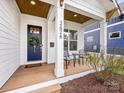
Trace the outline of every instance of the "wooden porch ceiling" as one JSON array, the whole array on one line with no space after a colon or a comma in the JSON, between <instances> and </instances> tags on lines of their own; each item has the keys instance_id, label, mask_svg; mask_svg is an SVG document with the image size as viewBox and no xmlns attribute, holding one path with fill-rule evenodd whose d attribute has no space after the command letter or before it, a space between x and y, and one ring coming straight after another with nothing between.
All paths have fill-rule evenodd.
<instances>
[{"instance_id":1,"label":"wooden porch ceiling","mask_svg":"<svg viewBox=\"0 0 124 93\"><path fill-rule=\"evenodd\" d=\"M31 0L16 0L18 6L22 14L23 13L31 15L40 17L47 18L48 13L50 9L50 7L51 5L47 3L42 2L38 0L33 0L36 4L37 5L32 5L31 2Z\"/></svg>"},{"instance_id":2,"label":"wooden porch ceiling","mask_svg":"<svg viewBox=\"0 0 124 93\"><path fill-rule=\"evenodd\" d=\"M47 16L49 12L51 5L47 3L43 2L39 0L16 0L18 6L21 12L22 13L31 15L40 17L47 18ZM64 12L64 16L65 20L71 21L82 24L83 23L91 19L91 18L88 17L77 13L75 12L73 12L69 10L65 9ZM33 5L31 4L31 1L33 1L37 4ZM78 16L73 16L76 15Z\"/></svg>"},{"instance_id":3,"label":"wooden porch ceiling","mask_svg":"<svg viewBox=\"0 0 124 93\"><path fill-rule=\"evenodd\" d=\"M65 9L64 14L64 19L67 20L71 21L82 24L83 23L91 19L91 18L77 13L72 11L68 10Z\"/></svg>"},{"instance_id":4,"label":"wooden porch ceiling","mask_svg":"<svg viewBox=\"0 0 124 93\"><path fill-rule=\"evenodd\" d=\"M106 21L108 21L118 9L119 8L115 8L111 10L106 13Z\"/></svg>"}]
</instances>

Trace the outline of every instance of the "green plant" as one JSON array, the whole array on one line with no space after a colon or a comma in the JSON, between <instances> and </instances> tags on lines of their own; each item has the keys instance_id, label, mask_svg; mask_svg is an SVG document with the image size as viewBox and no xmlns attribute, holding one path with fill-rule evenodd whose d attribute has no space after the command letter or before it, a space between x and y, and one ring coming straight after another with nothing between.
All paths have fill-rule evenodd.
<instances>
[{"instance_id":1,"label":"green plant","mask_svg":"<svg viewBox=\"0 0 124 93\"><path fill-rule=\"evenodd\" d=\"M100 61L99 54L93 53L95 54L87 54L87 56L88 62L90 66L88 66L92 68L90 69L94 69L96 73L97 72L99 71L99 65Z\"/></svg>"},{"instance_id":2,"label":"green plant","mask_svg":"<svg viewBox=\"0 0 124 93\"><path fill-rule=\"evenodd\" d=\"M92 68L95 72L95 74L96 80L97 80L102 83L106 80L111 77L111 74L109 72L103 71L105 69L103 69L105 66L105 62L106 64L104 57L104 51L102 51L99 53L87 54L88 61L90 66L89 66L91 70Z\"/></svg>"},{"instance_id":3,"label":"green plant","mask_svg":"<svg viewBox=\"0 0 124 93\"><path fill-rule=\"evenodd\" d=\"M115 80L113 82L113 77L115 77L115 75L119 75L120 77L120 73L122 75L124 75L124 57L122 56L117 57L116 54L117 53L110 54L112 55L108 55L106 56L104 52L105 51L101 51L100 53L87 54L86 57L88 58L88 62L90 66L89 65L90 69L94 69L95 71L95 76L96 80L97 80L103 84L106 85L110 84L112 89L116 89L117 86L117 89L120 89L120 85L119 85L120 83L119 82Z\"/></svg>"},{"instance_id":4,"label":"green plant","mask_svg":"<svg viewBox=\"0 0 124 93\"><path fill-rule=\"evenodd\" d=\"M98 72L104 69L104 68L106 64L104 51L103 50L99 53L87 54L88 61L91 67L91 69L93 69L97 72Z\"/></svg>"},{"instance_id":5,"label":"green plant","mask_svg":"<svg viewBox=\"0 0 124 93\"><path fill-rule=\"evenodd\" d=\"M33 46L33 50L35 53L36 46L40 45L39 44L39 40L38 37L37 37L31 36L33 37L30 37L28 41L29 43L29 45Z\"/></svg>"},{"instance_id":6,"label":"green plant","mask_svg":"<svg viewBox=\"0 0 124 93\"><path fill-rule=\"evenodd\" d=\"M39 40L38 37L32 37L34 36L30 37L28 41L29 43L29 45L33 46L37 46L39 44Z\"/></svg>"},{"instance_id":7,"label":"green plant","mask_svg":"<svg viewBox=\"0 0 124 93\"><path fill-rule=\"evenodd\" d=\"M114 55L109 55L107 62L106 69L105 70L112 72L110 73L120 74L124 75L124 63L123 56L118 57L118 58Z\"/></svg>"}]
</instances>

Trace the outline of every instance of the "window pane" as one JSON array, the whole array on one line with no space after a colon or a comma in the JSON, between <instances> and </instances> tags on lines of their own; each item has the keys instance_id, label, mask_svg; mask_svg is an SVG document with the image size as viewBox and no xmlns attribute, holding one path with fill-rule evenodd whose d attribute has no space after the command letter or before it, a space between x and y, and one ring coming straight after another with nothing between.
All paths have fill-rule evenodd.
<instances>
[{"instance_id":1,"label":"window pane","mask_svg":"<svg viewBox=\"0 0 124 93\"><path fill-rule=\"evenodd\" d=\"M119 31L115 31L117 32L113 32L109 33L109 39L117 39L121 38L121 32Z\"/></svg>"},{"instance_id":2,"label":"window pane","mask_svg":"<svg viewBox=\"0 0 124 93\"><path fill-rule=\"evenodd\" d=\"M68 41L64 41L64 49L65 51L68 50Z\"/></svg>"},{"instance_id":3,"label":"window pane","mask_svg":"<svg viewBox=\"0 0 124 93\"><path fill-rule=\"evenodd\" d=\"M77 41L70 41L70 50L73 51L77 50Z\"/></svg>"},{"instance_id":4,"label":"window pane","mask_svg":"<svg viewBox=\"0 0 124 93\"><path fill-rule=\"evenodd\" d=\"M77 40L77 31L71 30L70 31L70 40Z\"/></svg>"},{"instance_id":5,"label":"window pane","mask_svg":"<svg viewBox=\"0 0 124 93\"><path fill-rule=\"evenodd\" d=\"M67 29L64 29L64 40L68 40L69 34Z\"/></svg>"}]
</instances>

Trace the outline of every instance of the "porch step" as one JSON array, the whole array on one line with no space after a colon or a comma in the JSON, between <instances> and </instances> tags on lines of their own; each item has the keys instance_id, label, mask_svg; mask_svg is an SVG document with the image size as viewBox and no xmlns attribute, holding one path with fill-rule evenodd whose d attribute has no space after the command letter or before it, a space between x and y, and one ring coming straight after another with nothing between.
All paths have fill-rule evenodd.
<instances>
[{"instance_id":1,"label":"porch step","mask_svg":"<svg viewBox=\"0 0 124 93\"><path fill-rule=\"evenodd\" d=\"M57 85L54 85L43 88L29 92L27 93L60 93L61 89L61 88L60 84L55 84Z\"/></svg>"}]
</instances>

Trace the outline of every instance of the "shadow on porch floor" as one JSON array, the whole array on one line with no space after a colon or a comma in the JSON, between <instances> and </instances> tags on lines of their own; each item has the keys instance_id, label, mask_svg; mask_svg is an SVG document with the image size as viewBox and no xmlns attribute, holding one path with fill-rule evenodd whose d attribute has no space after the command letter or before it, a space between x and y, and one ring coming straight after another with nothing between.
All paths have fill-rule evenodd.
<instances>
[{"instance_id":1,"label":"shadow on porch floor","mask_svg":"<svg viewBox=\"0 0 124 93\"><path fill-rule=\"evenodd\" d=\"M24 87L35 84L47 81L56 79L54 73L54 64L49 64L51 65L45 64L39 67L28 68L22 69L18 69L13 75L0 90L0 93L4 91L14 90L15 89ZM73 66L71 63L68 68L68 69L65 70L65 76L66 76L78 73L80 72L89 70L89 68L85 65L80 65L80 67L77 63L75 68L74 66L73 68Z\"/></svg>"}]
</instances>

